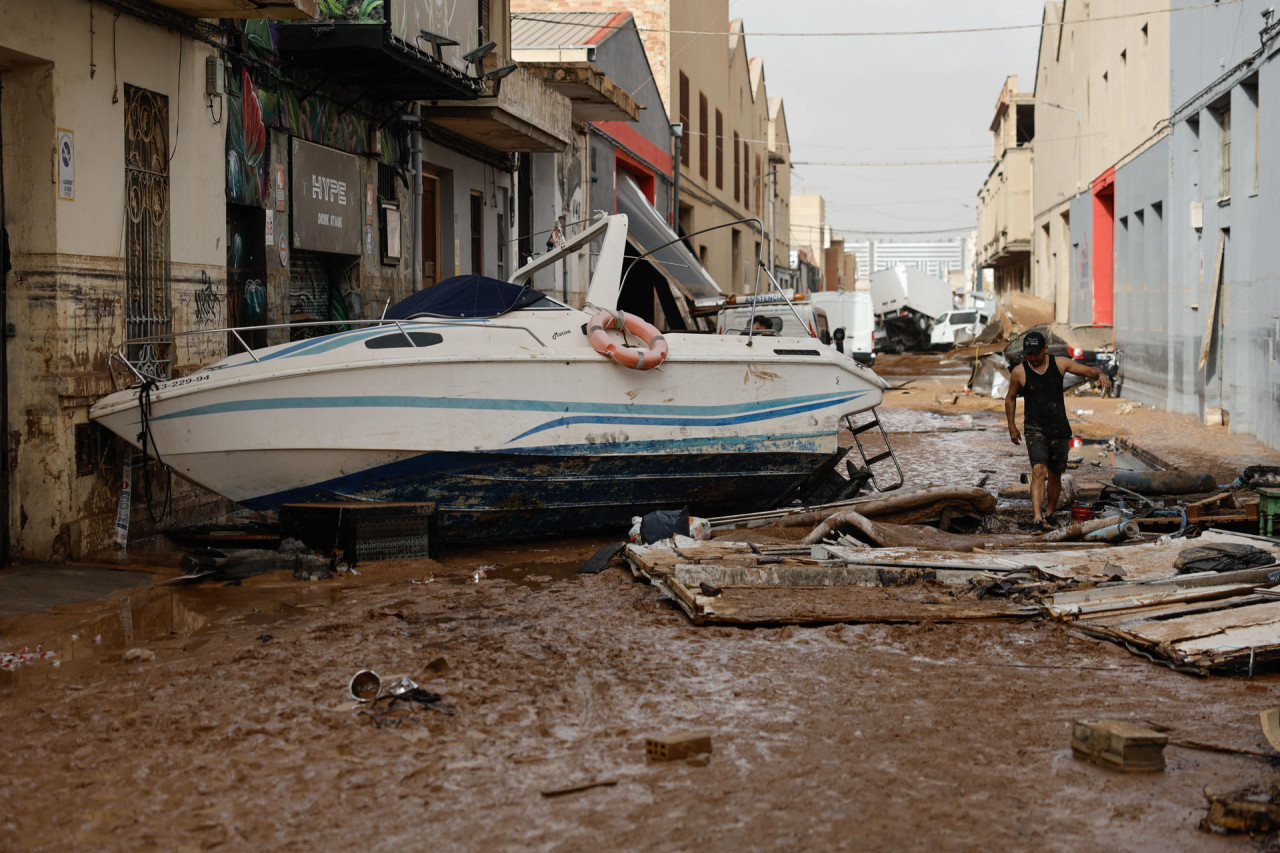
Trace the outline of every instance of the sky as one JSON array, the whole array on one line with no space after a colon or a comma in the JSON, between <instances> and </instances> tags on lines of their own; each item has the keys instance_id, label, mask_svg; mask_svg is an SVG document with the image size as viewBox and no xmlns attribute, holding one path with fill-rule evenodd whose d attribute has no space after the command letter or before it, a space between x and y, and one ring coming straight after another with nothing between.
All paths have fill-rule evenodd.
<instances>
[{"instance_id":1,"label":"sky","mask_svg":"<svg viewBox=\"0 0 1280 853\"><path fill-rule=\"evenodd\" d=\"M907 233L977 225L976 196L992 164L909 166L818 166L799 163L965 160L991 158L993 142L989 128L1005 77L1018 74L1020 91L1032 91L1039 39L1038 28L956 34L854 37L848 36L773 36L768 33L831 33L909 31L1039 24L1044 4L1035 0L729 0L729 18L743 18L749 56L763 58L769 96L783 96L792 148L792 193L819 193L825 197L828 224L849 239L944 239L964 232L916 235ZM859 231L896 232L870 236Z\"/></svg>"}]
</instances>

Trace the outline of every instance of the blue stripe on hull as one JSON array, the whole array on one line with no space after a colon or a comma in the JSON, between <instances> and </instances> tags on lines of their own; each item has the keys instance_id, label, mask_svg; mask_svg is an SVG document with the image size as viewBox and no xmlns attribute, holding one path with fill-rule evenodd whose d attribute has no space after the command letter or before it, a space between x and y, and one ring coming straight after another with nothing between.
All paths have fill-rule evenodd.
<instances>
[{"instance_id":1,"label":"blue stripe on hull","mask_svg":"<svg viewBox=\"0 0 1280 853\"><path fill-rule=\"evenodd\" d=\"M704 516L756 511L774 507L778 498L827 460L831 453L805 450L754 453L709 451L675 455L610 453L604 447L598 452L571 456L541 453L428 453L349 476L242 502L256 510L274 510L284 503L344 500L401 501L431 501L437 503L440 534L449 541L511 540L612 529L623 535L633 517L655 509L688 506L692 514Z\"/></svg>"}]
</instances>

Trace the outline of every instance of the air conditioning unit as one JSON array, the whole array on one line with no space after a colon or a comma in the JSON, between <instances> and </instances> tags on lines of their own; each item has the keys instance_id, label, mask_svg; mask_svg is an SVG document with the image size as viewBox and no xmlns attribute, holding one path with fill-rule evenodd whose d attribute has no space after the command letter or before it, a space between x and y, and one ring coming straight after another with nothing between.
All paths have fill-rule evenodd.
<instances>
[{"instance_id":1,"label":"air conditioning unit","mask_svg":"<svg viewBox=\"0 0 1280 853\"><path fill-rule=\"evenodd\" d=\"M1194 230L1199 231L1203 230L1203 203L1200 201L1192 201L1190 204L1189 215L1191 226Z\"/></svg>"}]
</instances>

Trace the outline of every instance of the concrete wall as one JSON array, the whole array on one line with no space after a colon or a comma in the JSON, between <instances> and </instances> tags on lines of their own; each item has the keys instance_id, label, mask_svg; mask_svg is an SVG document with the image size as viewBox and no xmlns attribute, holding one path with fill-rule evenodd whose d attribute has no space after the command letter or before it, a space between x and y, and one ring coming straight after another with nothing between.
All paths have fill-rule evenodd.
<instances>
[{"instance_id":1,"label":"concrete wall","mask_svg":"<svg viewBox=\"0 0 1280 853\"><path fill-rule=\"evenodd\" d=\"M1056 303L1056 316L1060 322L1081 323L1091 322L1094 259L1092 195L1087 191L1072 197L1069 201L1070 268L1067 291L1058 291ZM1070 301L1064 312L1062 297L1069 294Z\"/></svg>"},{"instance_id":2,"label":"concrete wall","mask_svg":"<svg viewBox=\"0 0 1280 853\"><path fill-rule=\"evenodd\" d=\"M18 334L8 342L7 404L9 408L12 494L8 518L14 557L36 559L73 555L88 544L108 542L121 477L118 468L77 476L75 463L75 426L86 423L89 403L112 389L105 357L124 335L125 83L168 96L171 292L174 329L200 328L196 315L219 324L220 318L196 310L207 295L225 290L224 130L204 108L204 61L213 49L122 14L115 23L112 50L112 14L98 5L93 46L97 66L90 76L90 4L84 0L51 0L42 4L0 4L0 115L4 137L5 223L12 243L13 267L7 283L8 315ZM75 132L75 199L58 200L55 136L59 127ZM177 350L178 370L216 354L226 342L207 341ZM180 487L174 501L178 515L192 502L208 502L208 496Z\"/></svg>"},{"instance_id":3,"label":"concrete wall","mask_svg":"<svg viewBox=\"0 0 1280 853\"><path fill-rule=\"evenodd\" d=\"M511 237L509 227L501 235L498 230L498 216L501 211L509 224L511 220L510 208L500 211L498 205L502 197L511 198L512 181L509 173L432 142L425 142L424 147L424 164L439 177L440 279L463 274L478 274L497 277L497 246L499 241L508 246L507 276L513 271L516 254L515 245L509 243ZM483 200L482 267L474 270L471 258L471 199L477 194ZM554 175L554 163L543 187L535 186L535 216L541 211L541 221L547 229L555 215L551 205L541 199L550 198Z\"/></svg>"},{"instance_id":4,"label":"concrete wall","mask_svg":"<svg viewBox=\"0 0 1280 853\"><path fill-rule=\"evenodd\" d=\"M1159 11L1170 4L1144 0L1119 0L1104 4L1082 0L1046 3L1035 85L1035 160L1033 180L1034 240L1049 256L1037 251L1033 263L1032 293L1055 303L1058 319L1077 319L1081 295L1066 289L1081 276L1075 261L1076 247L1091 246L1092 238L1080 231L1079 207L1070 201L1106 170L1154 142L1161 122L1169 116L1170 15ZM1067 253L1073 257L1072 270L1066 270Z\"/></svg>"},{"instance_id":5,"label":"concrete wall","mask_svg":"<svg viewBox=\"0 0 1280 853\"><path fill-rule=\"evenodd\" d=\"M1116 229L1115 233L1114 322L1116 344L1122 355L1125 397L1161 407L1167 402L1168 362L1168 231L1165 200L1167 195L1169 140L1165 138L1130 162L1117 169L1115 187Z\"/></svg>"},{"instance_id":6,"label":"concrete wall","mask_svg":"<svg viewBox=\"0 0 1280 853\"><path fill-rule=\"evenodd\" d=\"M1274 223L1280 220L1280 167L1270 153L1280 149L1280 66L1276 60L1280 43L1272 32L1260 50L1261 13L1269 4L1248 0L1237 6L1187 10L1175 14L1172 37L1174 122L1170 180L1170 409L1200 415L1208 407L1222 407L1229 413L1231 430L1252 433L1271 447L1280 447L1280 248L1274 236ZM1219 193L1221 117L1223 107L1231 113L1230 179L1226 194ZM1206 332L1212 337L1206 364L1200 369L1200 355ZM1221 289L1213 281L1220 245L1222 249ZM1191 227L1194 208L1202 210L1202 229ZM1180 0L1176 6L1198 5Z\"/></svg>"}]
</instances>

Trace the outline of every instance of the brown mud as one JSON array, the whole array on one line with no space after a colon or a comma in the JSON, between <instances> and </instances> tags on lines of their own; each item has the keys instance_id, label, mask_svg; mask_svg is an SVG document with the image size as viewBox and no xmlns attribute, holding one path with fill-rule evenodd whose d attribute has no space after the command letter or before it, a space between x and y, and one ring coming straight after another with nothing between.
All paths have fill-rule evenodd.
<instances>
[{"instance_id":1,"label":"brown mud","mask_svg":"<svg viewBox=\"0 0 1280 853\"><path fill-rule=\"evenodd\" d=\"M418 850L755 850L828 849L1253 850L1261 842L1203 834L1204 786L1220 790L1274 782L1276 766L1256 758L1168 747L1164 773L1122 775L1073 759L1069 745L1073 719L1105 717L1158 722L1179 738L1266 751L1257 711L1280 703L1280 676L1194 678L1161 667L1048 622L698 629L655 591L616 568L594 576L573 572L607 537L446 551L440 561L394 561L360 566L361 574L303 583L282 572L245 579L240 585L157 586L0 623L0 652L43 643L60 656L0 675L0 723L6 764L0 792L0 850ZM1016 481L1026 457L1008 442L1001 402L952 396L964 381L949 374L887 396L885 417L911 482L974 484L989 470L989 489ZM1249 462L1276 462L1251 439L1147 409L1120 416L1114 400L1080 398L1096 415L1073 419L1094 435L1131 434L1163 458L1230 480ZM410 676L457 708L454 716L422 709L383 729L349 703L347 682L361 668ZM645 763L645 735L704 730L714 741L709 763ZM614 779L618 784L547 799L540 792ZM175 561L153 554L146 568L173 577ZM132 647L154 652L155 660L123 662Z\"/></svg>"}]
</instances>

